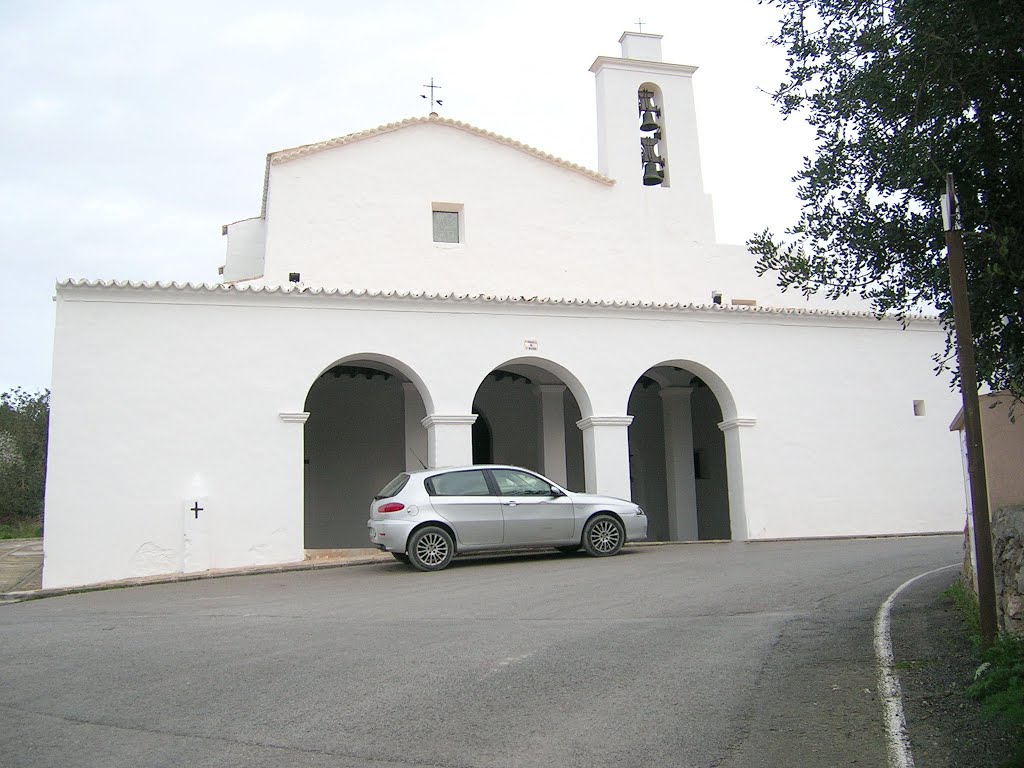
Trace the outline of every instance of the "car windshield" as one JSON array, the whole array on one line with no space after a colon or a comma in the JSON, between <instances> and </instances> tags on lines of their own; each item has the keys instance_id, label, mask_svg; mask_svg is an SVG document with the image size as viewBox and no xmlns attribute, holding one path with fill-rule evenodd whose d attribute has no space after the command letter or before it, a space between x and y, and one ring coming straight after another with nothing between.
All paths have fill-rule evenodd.
<instances>
[{"instance_id":1,"label":"car windshield","mask_svg":"<svg viewBox=\"0 0 1024 768\"><path fill-rule=\"evenodd\" d=\"M373 499L376 500L390 498L402 490L408 481L410 476L405 473L401 473L386 485Z\"/></svg>"}]
</instances>

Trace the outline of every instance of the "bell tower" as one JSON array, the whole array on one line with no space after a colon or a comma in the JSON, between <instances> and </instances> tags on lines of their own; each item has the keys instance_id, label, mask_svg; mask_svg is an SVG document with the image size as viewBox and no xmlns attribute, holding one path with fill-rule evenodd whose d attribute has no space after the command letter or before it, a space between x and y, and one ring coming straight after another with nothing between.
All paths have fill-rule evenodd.
<instances>
[{"instance_id":1,"label":"bell tower","mask_svg":"<svg viewBox=\"0 0 1024 768\"><path fill-rule=\"evenodd\" d=\"M624 32L620 38L622 58L599 56L589 69L596 77L599 171L616 180L618 189L643 190L648 195L669 195L679 201L707 208L710 217L710 199L704 194L697 133L692 77L698 67L662 62L661 35L638 32Z\"/></svg>"}]
</instances>

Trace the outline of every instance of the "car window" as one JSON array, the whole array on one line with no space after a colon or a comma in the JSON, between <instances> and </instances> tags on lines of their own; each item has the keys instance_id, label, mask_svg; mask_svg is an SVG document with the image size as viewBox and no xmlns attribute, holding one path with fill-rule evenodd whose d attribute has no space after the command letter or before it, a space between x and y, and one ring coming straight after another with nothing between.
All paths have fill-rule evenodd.
<instances>
[{"instance_id":1,"label":"car window","mask_svg":"<svg viewBox=\"0 0 1024 768\"><path fill-rule=\"evenodd\" d=\"M375 500L390 498L401 491L409 480L409 475L405 473L401 473L391 481L375 496Z\"/></svg>"},{"instance_id":2,"label":"car window","mask_svg":"<svg viewBox=\"0 0 1024 768\"><path fill-rule=\"evenodd\" d=\"M552 486L540 478L529 473L515 470L495 469L492 473L501 495L506 496L553 496Z\"/></svg>"},{"instance_id":3,"label":"car window","mask_svg":"<svg viewBox=\"0 0 1024 768\"><path fill-rule=\"evenodd\" d=\"M487 496L491 494L482 470L469 470L436 475L430 478L425 484L430 495L435 496Z\"/></svg>"}]
</instances>

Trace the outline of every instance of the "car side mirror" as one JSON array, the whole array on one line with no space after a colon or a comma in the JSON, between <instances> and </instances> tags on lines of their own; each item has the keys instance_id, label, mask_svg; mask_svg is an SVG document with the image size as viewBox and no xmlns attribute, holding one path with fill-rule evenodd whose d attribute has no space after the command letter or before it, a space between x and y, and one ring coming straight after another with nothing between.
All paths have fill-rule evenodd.
<instances>
[{"instance_id":1,"label":"car side mirror","mask_svg":"<svg viewBox=\"0 0 1024 768\"><path fill-rule=\"evenodd\" d=\"M552 498L557 498L566 496L566 494L558 488L551 486L551 494Z\"/></svg>"}]
</instances>

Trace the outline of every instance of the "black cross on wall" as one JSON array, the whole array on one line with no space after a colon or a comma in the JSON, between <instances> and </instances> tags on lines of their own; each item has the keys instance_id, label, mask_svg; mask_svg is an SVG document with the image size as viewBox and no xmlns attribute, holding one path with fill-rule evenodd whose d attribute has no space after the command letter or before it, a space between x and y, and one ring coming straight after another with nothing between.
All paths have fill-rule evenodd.
<instances>
[{"instance_id":1,"label":"black cross on wall","mask_svg":"<svg viewBox=\"0 0 1024 768\"><path fill-rule=\"evenodd\" d=\"M200 507L198 501L196 501L190 511L194 511L195 519L198 519L198 515L200 511L204 511L204 508Z\"/></svg>"}]
</instances>

